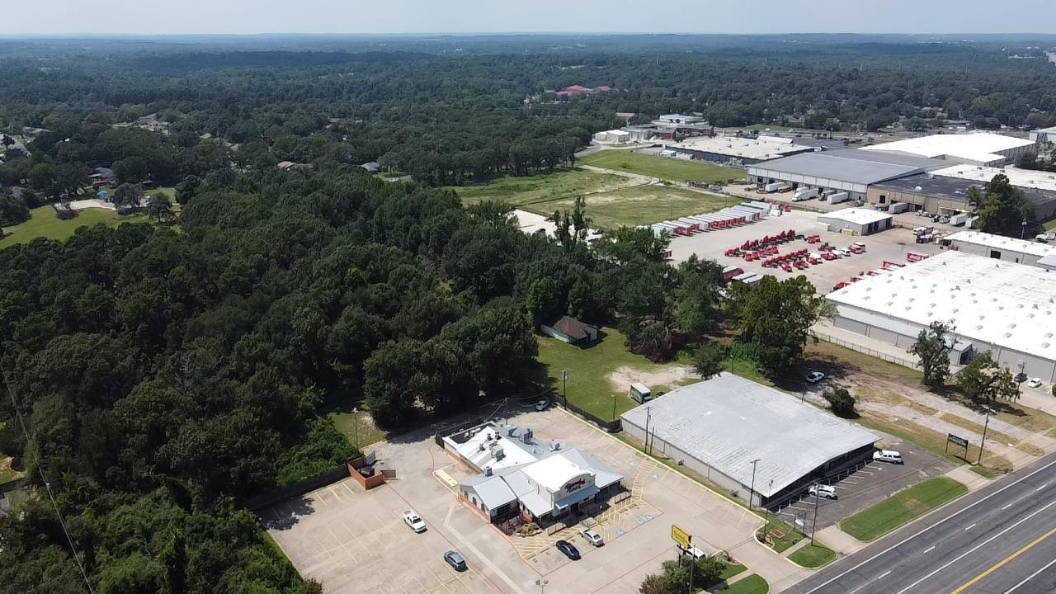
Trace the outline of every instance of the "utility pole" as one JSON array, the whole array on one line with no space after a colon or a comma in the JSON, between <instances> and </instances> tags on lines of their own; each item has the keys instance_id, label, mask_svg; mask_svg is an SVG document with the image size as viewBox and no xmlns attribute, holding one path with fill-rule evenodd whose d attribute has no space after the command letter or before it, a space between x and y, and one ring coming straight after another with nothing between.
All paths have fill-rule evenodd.
<instances>
[{"instance_id":1,"label":"utility pole","mask_svg":"<svg viewBox=\"0 0 1056 594\"><path fill-rule=\"evenodd\" d=\"M566 409L568 404L567 397L567 383L569 375L569 371L566 369L562 371L562 396L565 402Z\"/></svg>"},{"instance_id":2,"label":"utility pole","mask_svg":"<svg viewBox=\"0 0 1056 594\"><path fill-rule=\"evenodd\" d=\"M760 460L760 458L756 458L750 462L753 467L751 483L750 491L749 504L749 511L753 510L752 509L754 497L754 484L757 464Z\"/></svg>"},{"instance_id":3,"label":"utility pole","mask_svg":"<svg viewBox=\"0 0 1056 594\"><path fill-rule=\"evenodd\" d=\"M983 455L983 450L985 446L985 442L988 425L989 418L993 411L988 407L984 407L985 415L984 430L982 434L979 457L978 456L977 464L981 464L981 460Z\"/></svg>"},{"instance_id":4,"label":"utility pole","mask_svg":"<svg viewBox=\"0 0 1056 594\"><path fill-rule=\"evenodd\" d=\"M614 423L616 420L616 413L617 397L615 393L613 395L613 408L612 419Z\"/></svg>"},{"instance_id":5,"label":"utility pole","mask_svg":"<svg viewBox=\"0 0 1056 594\"><path fill-rule=\"evenodd\" d=\"M647 406L646 408L647 414L647 419L645 433L645 450L646 454L649 454L649 434L651 415L651 407Z\"/></svg>"},{"instance_id":6,"label":"utility pole","mask_svg":"<svg viewBox=\"0 0 1056 594\"><path fill-rule=\"evenodd\" d=\"M814 513L812 522L811 533L811 539L810 543L812 547L814 544L814 536L816 525L817 514L820 497L818 486L820 485L816 480L814 483L815 487L814 500L815 498Z\"/></svg>"},{"instance_id":7,"label":"utility pole","mask_svg":"<svg viewBox=\"0 0 1056 594\"><path fill-rule=\"evenodd\" d=\"M767 532L769 520L768 519L768 513L769 511L768 506L764 506L765 515L764 519L763 540L764 545L766 544ZM768 492L772 493L773 478L769 482Z\"/></svg>"},{"instance_id":8,"label":"utility pole","mask_svg":"<svg viewBox=\"0 0 1056 594\"><path fill-rule=\"evenodd\" d=\"M358 440L358 411L359 413L358 407L354 407L353 411L354 423L354 445L357 451L359 449Z\"/></svg>"}]
</instances>

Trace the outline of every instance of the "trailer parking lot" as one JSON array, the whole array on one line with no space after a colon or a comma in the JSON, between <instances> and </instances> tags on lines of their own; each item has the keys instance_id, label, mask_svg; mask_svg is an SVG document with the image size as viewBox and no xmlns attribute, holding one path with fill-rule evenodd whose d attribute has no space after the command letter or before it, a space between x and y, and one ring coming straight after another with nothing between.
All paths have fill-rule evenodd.
<instances>
[{"instance_id":1,"label":"trailer parking lot","mask_svg":"<svg viewBox=\"0 0 1056 594\"><path fill-rule=\"evenodd\" d=\"M748 271L781 279L804 274L820 292L828 292L839 283L881 268L885 261L905 264L910 252L932 255L941 252L939 246L932 244L916 244L914 235L909 229L896 228L864 237L852 237L830 232L819 226L817 213L794 210L777 217L767 217L753 224L673 238L671 242L672 260L682 262L694 254L701 258L714 260L723 266L734 265ZM801 271L794 268L791 274L779 268L763 267L762 259L750 262L741 257L725 256L726 251L750 241L776 235L790 229L801 235L820 235L821 242L813 245L801 240L778 245L779 255L806 249L813 254L822 243L827 243L836 248L846 248L856 241L866 244L865 253L823 262Z\"/></svg>"}]
</instances>

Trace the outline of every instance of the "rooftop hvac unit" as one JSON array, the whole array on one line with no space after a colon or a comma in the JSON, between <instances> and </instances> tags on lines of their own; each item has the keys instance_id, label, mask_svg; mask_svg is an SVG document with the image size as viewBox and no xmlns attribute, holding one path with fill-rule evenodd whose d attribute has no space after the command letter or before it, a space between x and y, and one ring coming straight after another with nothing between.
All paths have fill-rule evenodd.
<instances>
[{"instance_id":1,"label":"rooftop hvac unit","mask_svg":"<svg viewBox=\"0 0 1056 594\"><path fill-rule=\"evenodd\" d=\"M483 452L486 449L484 443L480 443L478 447L479 451Z\"/></svg>"},{"instance_id":2,"label":"rooftop hvac unit","mask_svg":"<svg viewBox=\"0 0 1056 594\"><path fill-rule=\"evenodd\" d=\"M494 456L496 461L500 461L504 459L505 455L504 450L500 447L501 448L496 448L494 452Z\"/></svg>"},{"instance_id":3,"label":"rooftop hvac unit","mask_svg":"<svg viewBox=\"0 0 1056 594\"><path fill-rule=\"evenodd\" d=\"M484 472L485 476L492 476L493 472L492 467L488 466L484 468Z\"/></svg>"}]
</instances>

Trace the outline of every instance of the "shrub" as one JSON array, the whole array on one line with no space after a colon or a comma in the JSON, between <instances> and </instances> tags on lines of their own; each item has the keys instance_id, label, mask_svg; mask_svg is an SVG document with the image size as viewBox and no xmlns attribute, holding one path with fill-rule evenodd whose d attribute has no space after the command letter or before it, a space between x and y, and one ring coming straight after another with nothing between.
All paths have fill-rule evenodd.
<instances>
[{"instance_id":1,"label":"shrub","mask_svg":"<svg viewBox=\"0 0 1056 594\"><path fill-rule=\"evenodd\" d=\"M830 403L830 408L834 414L842 418L855 418L858 416L855 409L855 399L846 388L840 387L839 388L827 390L823 393L823 397Z\"/></svg>"}]
</instances>

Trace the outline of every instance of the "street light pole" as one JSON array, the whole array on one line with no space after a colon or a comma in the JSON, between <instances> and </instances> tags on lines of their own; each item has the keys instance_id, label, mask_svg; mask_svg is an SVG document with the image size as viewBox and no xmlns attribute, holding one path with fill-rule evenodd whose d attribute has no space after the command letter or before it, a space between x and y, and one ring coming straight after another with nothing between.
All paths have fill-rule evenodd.
<instances>
[{"instance_id":1,"label":"street light pole","mask_svg":"<svg viewBox=\"0 0 1056 594\"><path fill-rule=\"evenodd\" d=\"M992 412L992 410L988 407L984 407L985 415L984 430L982 434L979 457L978 456L977 464L981 464L982 454L983 456L983 450L985 446L985 442L988 425L989 418Z\"/></svg>"},{"instance_id":2,"label":"street light pole","mask_svg":"<svg viewBox=\"0 0 1056 594\"><path fill-rule=\"evenodd\" d=\"M752 459L751 463L753 467L751 483L750 491L749 504L749 511L753 510L752 509L754 497L754 484L757 464L761 459L757 458L753 460Z\"/></svg>"},{"instance_id":3,"label":"street light pole","mask_svg":"<svg viewBox=\"0 0 1056 594\"><path fill-rule=\"evenodd\" d=\"M768 506L764 506L764 519L763 540L763 544L766 544L768 524L769 523L768 516L769 509ZM773 478L769 482L769 486L768 490L772 495Z\"/></svg>"},{"instance_id":4,"label":"street light pole","mask_svg":"<svg viewBox=\"0 0 1056 594\"><path fill-rule=\"evenodd\" d=\"M818 488L819 484L816 480L814 483L815 487L814 499L815 499L814 511L811 530L811 539L810 543L812 547L814 544L814 536L816 525L818 507L820 499L819 489Z\"/></svg>"},{"instance_id":5,"label":"street light pole","mask_svg":"<svg viewBox=\"0 0 1056 594\"><path fill-rule=\"evenodd\" d=\"M612 419L614 423L616 419L616 413L617 397L615 393L613 393L613 408Z\"/></svg>"},{"instance_id":6,"label":"street light pole","mask_svg":"<svg viewBox=\"0 0 1056 594\"><path fill-rule=\"evenodd\" d=\"M358 411L359 413L358 407L354 407L353 411L354 423L354 441L355 441L354 445L357 451L359 449L358 442Z\"/></svg>"},{"instance_id":7,"label":"street light pole","mask_svg":"<svg viewBox=\"0 0 1056 594\"><path fill-rule=\"evenodd\" d=\"M544 579L538 579L534 582L540 587L540 594L545 594L545 586L548 585L548 580Z\"/></svg>"}]
</instances>

